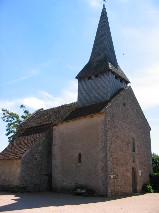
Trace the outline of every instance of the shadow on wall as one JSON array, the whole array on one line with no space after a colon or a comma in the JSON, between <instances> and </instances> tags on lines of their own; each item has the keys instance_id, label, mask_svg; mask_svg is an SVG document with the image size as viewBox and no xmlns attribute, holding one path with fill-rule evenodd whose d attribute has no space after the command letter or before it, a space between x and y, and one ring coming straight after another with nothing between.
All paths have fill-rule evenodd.
<instances>
[{"instance_id":1,"label":"shadow on wall","mask_svg":"<svg viewBox=\"0 0 159 213\"><path fill-rule=\"evenodd\" d=\"M13 199L10 199L11 203L13 201L17 201L14 203L8 204L4 204L4 206L0 206L0 212L24 210L37 208L48 207L58 207L68 205L76 205L93 203L102 202L124 198L124 197L113 198L97 197L86 197L71 195L65 194L61 194L49 192L43 193L23 193L25 194L19 193L16 194L12 193L6 193L0 192L0 197L3 196L13 196ZM7 203L9 199L7 197L6 201ZM5 201L4 197L3 200Z\"/></svg>"}]
</instances>

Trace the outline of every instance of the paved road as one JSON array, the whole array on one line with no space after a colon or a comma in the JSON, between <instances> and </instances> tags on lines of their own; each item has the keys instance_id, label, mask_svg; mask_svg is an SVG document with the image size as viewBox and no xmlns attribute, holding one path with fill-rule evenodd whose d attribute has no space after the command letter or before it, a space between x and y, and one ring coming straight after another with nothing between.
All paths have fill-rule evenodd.
<instances>
[{"instance_id":1,"label":"paved road","mask_svg":"<svg viewBox=\"0 0 159 213\"><path fill-rule=\"evenodd\" d=\"M51 213L49 212L56 213L91 213L95 212L100 213L159 213L159 193L141 195L129 197L112 199L95 197L85 197L53 193L49 192L45 193L21 193L23 194L4 193L0 192L0 212L11 212L16 213L20 212L31 213L38 213L42 212Z\"/></svg>"}]
</instances>

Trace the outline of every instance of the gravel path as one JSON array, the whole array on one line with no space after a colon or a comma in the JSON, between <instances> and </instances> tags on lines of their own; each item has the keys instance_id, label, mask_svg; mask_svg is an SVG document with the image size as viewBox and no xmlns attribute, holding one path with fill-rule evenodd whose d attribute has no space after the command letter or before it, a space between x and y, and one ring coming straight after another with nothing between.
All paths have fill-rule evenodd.
<instances>
[{"instance_id":1,"label":"gravel path","mask_svg":"<svg viewBox=\"0 0 159 213\"><path fill-rule=\"evenodd\" d=\"M24 193L20 194L12 193L4 193L0 192L0 212L13 212L37 213L42 212L51 213L49 212L56 213L91 213L95 212L100 213L159 213L159 193L148 194L129 197L112 199L104 198L100 197L85 197L53 193L49 192L45 193Z\"/></svg>"}]
</instances>

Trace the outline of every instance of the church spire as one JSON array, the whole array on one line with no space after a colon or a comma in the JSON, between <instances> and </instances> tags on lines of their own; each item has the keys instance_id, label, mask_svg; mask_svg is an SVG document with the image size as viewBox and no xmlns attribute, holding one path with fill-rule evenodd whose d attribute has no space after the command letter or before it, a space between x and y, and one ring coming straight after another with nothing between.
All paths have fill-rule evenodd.
<instances>
[{"instance_id":1,"label":"church spire","mask_svg":"<svg viewBox=\"0 0 159 213\"><path fill-rule=\"evenodd\" d=\"M80 79L99 74L104 73L110 70L111 71L120 78L124 80L125 82L129 83L129 80L124 73L120 68L117 61L116 57L113 43L107 15L106 9L104 4L103 3L103 8L101 13L100 20L98 26L94 43L89 61L76 77L78 79Z\"/></svg>"},{"instance_id":2,"label":"church spire","mask_svg":"<svg viewBox=\"0 0 159 213\"><path fill-rule=\"evenodd\" d=\"M103 3L103 7L97 31L93 47L90 59L90 61L97 61L102 59L105 60L110 63L117 69L118 65L116 57L114 48L111 34L108 19L106 9L104 4Z\"/></svg>"},{"instance_id":3,"label":"church spire","mask_svg":"<svg viewBox=\"0 0 159 213\"><path fill-rule=\"evenodd\" d=\"M78 80L78 106L80 107L89 105L108 100L114 95L121 89L126 89L129 80L124 73L120 68L117 61L114 48L110 30L106 9L104 4L103 7L94 43L89 61L76 77Z\"/></svg>"}]
</instances>

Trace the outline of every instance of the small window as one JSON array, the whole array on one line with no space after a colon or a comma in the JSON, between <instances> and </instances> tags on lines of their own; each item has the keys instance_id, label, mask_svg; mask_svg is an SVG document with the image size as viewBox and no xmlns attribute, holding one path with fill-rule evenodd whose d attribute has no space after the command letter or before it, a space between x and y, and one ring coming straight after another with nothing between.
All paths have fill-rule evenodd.
<instances>
[{"instance_id":1,"label":"small window","mask_svg":"<svg viewBox=\"0 0 159 213\"><path fill-rule=\"evenodd\" d=\"M132 138L132 152L136 152L135 140L136 139Z\"/></svg>"},{"instance_id":2,"label":"small window","mask_svg":"<svg viewBox=\"0 0 159 213\"><path fill-rule=\"evenodd\" d=\"M82 156L80 152L78 155L78 164L81 164L82 162Z\"/></svg>"},{"instance_id":3,"label":"small window","mask_svg":"<svg viewBox=\"0 0 159 213\"><path fill-rule=\"evenodd\" d=\"M88 80L92 79L92 76L90 76L89 75Z\"/></svg>"}]
</instances>

